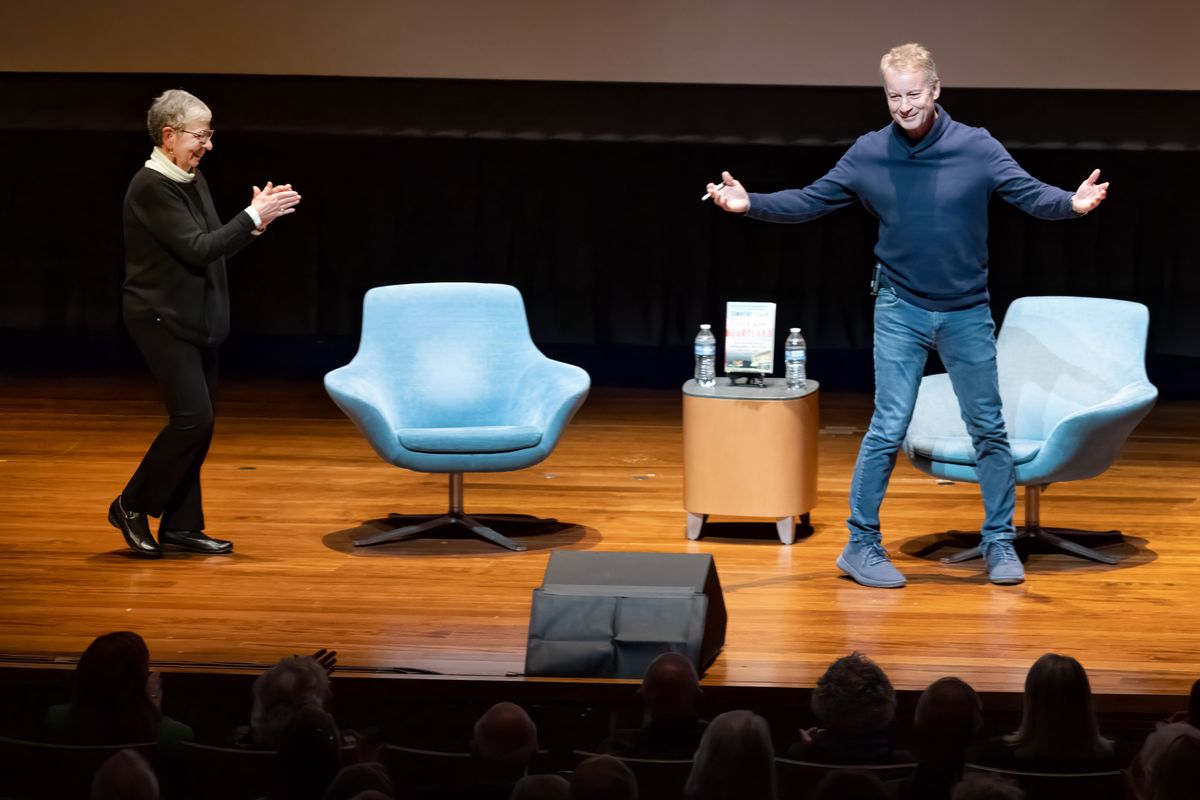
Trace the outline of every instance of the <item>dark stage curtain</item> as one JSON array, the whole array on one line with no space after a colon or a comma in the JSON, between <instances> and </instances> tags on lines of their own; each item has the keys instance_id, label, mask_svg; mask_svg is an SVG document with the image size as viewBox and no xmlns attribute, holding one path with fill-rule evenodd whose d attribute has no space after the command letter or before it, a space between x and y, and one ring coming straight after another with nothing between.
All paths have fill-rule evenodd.
<instances>
[{"instance_id":1,"label":"dark stage curtain","mask_svg":"<svg viewBox=\"0 0 1200 800\"><path fill-rule=\"evenodd\" d=\"M699 201L706 183L727 168L756 192L801 186L826 172L857 134L883 126L887 113L879 90L803 87L676 86L223 76L0 75L0 333L9 369L119 368L136 362L120 331L121 203L128 180L150 151L141 123L150 98L165 87L184 86L214 108L215 148L202 165L224 217L247 205L251 183L289 179L305 195L301 210L230 262L234 333L224 353L234 369L318 375L354 354L363 292L380 284L434 280L512 282L525 296L534 337L547 352L587 367L599 384L678 385L690 372L689 343L700 321L721 325L726 300L770 300L778 303L778 328L802 325L812 351L810 373L832 389L870 387L870 274L876 222L857 206L800 226L767 225L728 216ZM997 319L1014 297L1032 294L1080 294L1137 300L1151 307L1150 376L1168 394L1200 393L1200 262L1192 188L1200 183L1200 134L1184 123L1200 117L1200 99L1193 93L957 90L947 86L942 102L956 119L990 128L1035 177L1072 189L1096 166L1114 186L1103 208L1081 221L1035 221L997 200L991 218L991 285Z\"/></svg>"}]
</instances>

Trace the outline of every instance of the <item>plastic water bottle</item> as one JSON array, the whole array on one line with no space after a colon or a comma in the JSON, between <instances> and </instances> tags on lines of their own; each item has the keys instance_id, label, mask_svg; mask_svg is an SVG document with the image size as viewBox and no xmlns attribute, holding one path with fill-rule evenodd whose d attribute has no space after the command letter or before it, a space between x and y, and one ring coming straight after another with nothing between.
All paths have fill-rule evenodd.
<instances>
[{"instance_id":1,"label":"plastic water bottle","mask_svg":"<svg viewBox=\"0 0 1200 800\"><path fill-rule=\"evenodd\" d=\"M694 376L697 385L707 387L715 386L716 379L715 364L716 358L716 340L709 324L702 324L694 342L695 365Z\"/></svg>"},{"instance_id":2,"label":"plastic water bottle","mask_svg":"<svg viewBox=\"0 0 1200 800\"><path fill-rule=\"evenodd\" d=\"M806 387L806 343L798 327L791 328L785 343L784 352L786 386L791 389L798 389Z\"/></svg>"}]
</instances>

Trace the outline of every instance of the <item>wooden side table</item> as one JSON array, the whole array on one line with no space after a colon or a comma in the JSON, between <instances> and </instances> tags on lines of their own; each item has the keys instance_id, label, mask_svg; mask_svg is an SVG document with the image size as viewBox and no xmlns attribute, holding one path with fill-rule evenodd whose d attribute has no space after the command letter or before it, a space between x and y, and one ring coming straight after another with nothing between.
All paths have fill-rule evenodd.
<instances>
[{"instance_id":1,"label":"wooden side table","mask_svg":"<svg viewBox=\"0 0 1200 800\"><path fill-rule=\"evenodd\" d=\"M775 517L779 540L788 545L794 541L797 514L805 525L817 498L817 441L819 429L818 399L819 383L809 380L804 389L788 389L783 378L766 378L766 388L730 385L727 378L719 378L715 387L700 387L692 379L683 384L684 507L687 512L687 538L698 539L708 515Z\"/></svg>"}]
</instances>

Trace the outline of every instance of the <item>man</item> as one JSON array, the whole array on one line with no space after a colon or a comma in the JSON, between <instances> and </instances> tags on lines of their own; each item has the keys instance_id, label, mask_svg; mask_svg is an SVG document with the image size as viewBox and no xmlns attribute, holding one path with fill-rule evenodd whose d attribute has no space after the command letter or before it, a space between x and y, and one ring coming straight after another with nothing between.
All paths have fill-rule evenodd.
<instances>
[{"instance_id":1,"label":"man","mask_svg":"<svg viewBox=\"0 0 1200 800\"><path fill-rule=\"evenodd\" d=\"M667 652L656 657L646 670L639 692L643 701L644 711L642 727L635 729L618 729L598 747L599 752L624 757L663 759L689 759L693 757L708 723L698 714L697 703L702 693L697 672L691 660L681 653Z\"/></svg>"},{"instance_id":2,"label":"man","mask_svg":"<svg viewBox=\"0 0 1200 800\"><path fill-rule=\"evenodd\" d=\"M471 747L476 763L476 784L464 793L474 800L490 798L505 799L509 797L516 782L527 773L529 764L538 751L537 727L522 707L513 703L500 702L488 709L475 724Z\"/></svg>"},{"instance_id":3,"label":"man","mask_svg":"<svg viewBox=\"0 0 1200 800\"><path fill-rule=\"evenodd\" d=\"M798 223L814 219L857 200L880 221L876 252L879 274L874 333L875 409L859 452L850 489L849 541L836 564L861 585L898 589L906 582L882 548L879 509L912 413L928 352L937 349L948 372L974 445L985 512L982 540L989 580L1000 585L1023 582L1024 570L1014 548L1015 475L1001 411L995 356L995 337L987 287L988 202L993 193L1039 219L1065 219L1090 213L1106 196L1108 183L1097 183L1100 172L1095 169L1074 194L1036 181L985 130L956 123L937 102L941 85L931 53L920 44L904 44L886 53L880 66L892 124L859 138L829 173L806 188L766 194L751 194L726 171L720 184L708 184L708 193L720 208L766 221Z\"/></svg>"}]
</instances>

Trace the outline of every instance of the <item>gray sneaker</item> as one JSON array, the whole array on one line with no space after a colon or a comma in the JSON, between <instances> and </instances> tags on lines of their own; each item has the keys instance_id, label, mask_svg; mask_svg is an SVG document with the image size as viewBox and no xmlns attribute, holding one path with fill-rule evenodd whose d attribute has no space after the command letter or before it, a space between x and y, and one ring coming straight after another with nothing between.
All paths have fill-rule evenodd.
<instances>
[{"instance_id":1,"label":"gray sneaker","mask_svg":"<svg viewBox=\"0 0 1200 800\"><path fill-rule=\"evenodd\" d=\"M866 586L878 588L899 588L905 585L906 579L892 564L883 546L879 542L859 543L849 541L835 563L838 567L857 582Z\"/></svg>"},{"instance_id":2,"label":"gray sneaker","mask_svg":"<svg viewBox=\"0 0 1200 800\"><path fill-rule=\"evenodd\" d=\"M1025 578L1023 566L1015 550L1011 540L999 540L982 544L983 555L986 561L989 582L1001 585L1010 585L1022 583Z\"/></svg>"}]
</instances>

